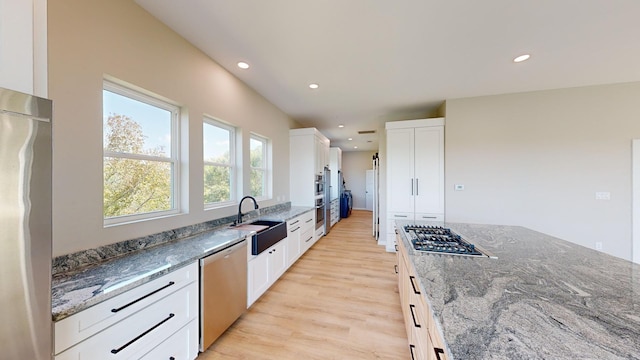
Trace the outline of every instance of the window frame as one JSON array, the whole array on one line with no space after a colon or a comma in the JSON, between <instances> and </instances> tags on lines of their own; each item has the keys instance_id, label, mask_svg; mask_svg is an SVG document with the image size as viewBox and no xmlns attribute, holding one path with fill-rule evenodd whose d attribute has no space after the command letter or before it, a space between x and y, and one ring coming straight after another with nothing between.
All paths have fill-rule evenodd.
<instances>
[{"instance_id":1,"label":"window frame","mask_svg":"<svg viewBox=\"0 0 640 360\"><path fill-rule=\"evenodd\" d=\"M263 166L258 168L253 167L250 160L249 163L249 179L251 179L251 171L256 170L263 172L263 195L259 196L256 196L256 199L263 200L270 199L271 195L271 174L270 167L271 169L271 164L269 156L270 152L270 142L269 138L254 133L250 133L249 148L249 153L251 153L251 140L255 140L261 142L263 145L262 152ZM249 189L249 193L251 193L251 189Z\"/></svg>"},{"instance_id":2,"label":"window frame","mask_svg":"<svg viewBox=\"0 0 640 360\"><path fill-rule=\"evenodd\" d=\"M157 219L182 213L181 205L180 180L181 180L180 133L180 126L181 108L175 103L162 97L143 90L131 85L104 79L102 90L102 109L104 114L104 90L152 106L168 111L171 115L171 136L170 157L164 157L129 153L110 151L105 150L104 135L104 115L102 116L103 132L102 146L103 150L102 168L103 172L102 184L103 206L104 204L104 164L107 157L170 163L173 170L171 176L171 208L167 210L154 211L136 214L116 216L107 218L103 215L103 226L106 227L140 221Z\"/></svg>"},{"instance_id":3,"label":"window frame","mask_svg":"<svg viewBox=\"0 0 640 360\"><path fill-rule=\"evenodd\" d=\"M237 128L212 116L204 115L203 118L203 168L203 185L202 190L204 210L218 208L231 205L235 205L237 202L237 183L238 175L236 151L236 144ZM204 170L206 166L220 166L229 167L230 171L230 187L229 191L230 195L230 200L224 201L209 203L204 202L204 190L205 186L204 181ZM209 162L204 159L204 126L206 125L214 126L229 131L229 164L224 164Z\"/></svg>"}]
</instances>

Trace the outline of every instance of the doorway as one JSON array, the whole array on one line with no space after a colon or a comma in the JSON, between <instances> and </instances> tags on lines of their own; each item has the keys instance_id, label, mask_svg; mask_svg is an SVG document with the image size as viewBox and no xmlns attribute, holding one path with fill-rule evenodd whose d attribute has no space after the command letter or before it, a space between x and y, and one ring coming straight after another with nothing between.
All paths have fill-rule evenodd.
<instances>
[{"instance_id":1,"label":"doorway","mask_svg":"<svg viewBox=\"0 0 640 360\"><path fill-rule=\"evenodd\" d=\"M373 211L374 199L374 170L366 170L366 175L365 194L366 210Z\"/></svg>"}]
</instances>

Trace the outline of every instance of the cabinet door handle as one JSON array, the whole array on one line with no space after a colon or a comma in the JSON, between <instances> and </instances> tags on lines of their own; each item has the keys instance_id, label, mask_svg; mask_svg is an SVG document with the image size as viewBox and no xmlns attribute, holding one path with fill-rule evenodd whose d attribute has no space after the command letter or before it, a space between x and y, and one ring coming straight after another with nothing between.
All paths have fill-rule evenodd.
<instances>
[{"instance_id":1,"label":"cabinet door handle","mask_svg":"<svg viewBox=\"0 0 640 360\"><path fill-rule=\"evenodd\" d=\"M116 349L112 349L111 352L112 354L116 354L123 350L135 342L143 337L169 320L175 316L175 314L171 313L170 313L168 317L163 320L147 330L133 339L122 346Z\"/></svg>"},{"instance_id":2,"label":"cabinet door handle","mask_svg":"<svg viewBox=\"0 0 640 360\"><path fill-rule=\"evenodd\" d=\"M444 359L440 357L440 354L443 354L444 356L444 350L441 348L434 348L435 355L437 360L442 360Z\"/></svg>"},{"instance_id":3,"label":"cabinet door handle","mask_svg":"<svg viewBox=\"0 0 640 360\"><path fill-rule=\"evenodd\" d=\"M312 221L313 219L314 218L310 219L308 219L308 220L304 222L307 223L308 223Z\"/></svg>"},{"instance_id":4,"label":"cabinet door handle","mask_svg":"<svg viewBox=\"0 0 640 360\"><path fill-rule=\"evenodd\" d=\"M417 328L421 328L421 325L417 323L416 318L415 311L414 313L415 305L411 304L409 306L413 321L415 327Z\"/></svg>"},{"instance_id":5,"label":"cabinet door handle","mask_svg":"<svg viewBox=\"0 0 640 360\"><path fill-rule=\"evenodd\" d=\"M416 178L415 180L416 186L416 196L420 195L419 194L419 184L418 180L420 179Z\"/></svg>"},{"instance_id":6,"label":"cabinet door handle","mask_svg":"<svg viewBox=\"0 0 640 360\"><path fill-rule=\"evenodd\" d=\"M411 194L413 197L414 193L414 186L413 177L411 180Z\"/></svg>"},{"instance_id":7,"label":"cabinet door handle","mask_svg":"<svg viewBox=\"0 0 640 360\"><path fill-rule=\"evenodd\" d=\"M421 293L416 287L414 281L415 277L410 275L409 277L413 290L416 295L420 295Z\"/></svg>"},{"instance_id":8,"label":"cabinet door handle","mask_svg":"<svg viewBox=\"0 0 640 360\"><path fill-rule=\"evenodd\" d=\"M300 229L300 227L297 227L292 230L291 231L292 233Z\"/></svg>"},{"instance_id":9,"label":"cabinet door handle","mask_svg":"<svg viewBox=\"0 0 640 360\"><path fill-rule=\"evenodd\" d=\"M398 274L398 265L396 265L398 264L394 265L395 273Z\"/></svg>"},{"instance_id":10,"label":"cabinet door handle","mask_svg":"<svg viewBox=\"0 0 640 360\"><path fill-rule=\"evenodd\" d=\"M409 216L407 215L394 215L394 217L401 218L406 218Z\"/></svg>"},{"instance_id":11,"label":"cabinet door handle","mask_svg":"<svg viewBox=\"0 0 640 360\"><path fill-rule=\"evenodd\" d=\"M158 292L175 284L175 282L171 281L168 284L145 295L133 301L118 308L115 308L111 309L111 312L116 313L144 299L157 293Z\"/></svg>"},{"instance_id":12,"label":"cabinet door handle","mask_svg":"<svg viewBox=\"0 0 640 360\"><path fill-rule=\"evenodd\" d=\"M411 359L414 360L415 360L414 352L415 346L411 344L408 346L410 347Z\"/></svg>"},{"instance_id":13,"label":"cabinet door handle","mask_svg":"<svg viewBox=\"0 0 640 360\"><path fill-rule=\"evenodd\" d=\"M422 216L423 219L437 219L437 217L435 216Z\"/></svg>"},{"instance_id":14,"label":"cabinet door handle","mask_svg":"<svg viewBox=\"0 0 640 360\"><path fill-rule=\"evenodd\" d=\"M398 251L398 246L396 245L398 244L394 245L396 252Z\"/></svg>"},{"instance_id":15,"label":"cabinet door handle","mask_svg":"<svg viewBox=\"0 0 640 360\"><path fill-rule=\"evenodd\" d=\"M304 241L307 242L311 240L312 240L313 237L311 237L308 239Z\"/></svg>"}]
</instances>

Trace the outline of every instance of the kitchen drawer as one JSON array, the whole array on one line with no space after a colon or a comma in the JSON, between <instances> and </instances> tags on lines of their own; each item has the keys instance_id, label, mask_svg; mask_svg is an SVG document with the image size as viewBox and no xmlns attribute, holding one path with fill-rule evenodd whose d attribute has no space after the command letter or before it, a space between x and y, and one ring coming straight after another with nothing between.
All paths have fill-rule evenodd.
<instances>
[{"instance_id":1,"label":"kitchen drawer","mask_svg":"<svg viewBox=\"0 0 640 360\"><path fill-rule=\"evenodd\" d=\"M315 211L310 211L300 216L302 217L301 218L301 224L302 222L301 229L303 233L307 230L316 228L315 227Z\"/></svg>"},{"instance_id":2,"label":"kitchen drawer","mask_svg":"<svg viewBox=\"0 0 640 360\"><path fill-rule=\"evenodd\" d=\"M416 213L414 219L417 221L437 221L441 222L444 221L444 214L438 213Z\"/></svg>"},{"instance_id":3,"label":"kitchen drawer","mask_svg":"<svg viewBox=\"0 0 640 360\"><path fill-rule=\"evenodd\" d=\"M56 354L124 319L164 297L197 280L199 272L198 264L194 262L193 264L177 270L126 292L59 321L55 323L55 350Z\"/></svg>"},{"instance_id":4,"label":"kitchen drawer","mask_svg":"<svg viewBox=\"0 0 640 360\"><path fill-rule=\"evenodd\" d=\"M301 244L301 253L303 254L313 245L314 241L314 230L316 230L312 227L311 229L308 229L302 233L301 234L300 242Z\"/></svg>"},{"instance_id":5,"label":"kitchen drawer","mask_svg":"<svg viewBox=\"0 0 640 360\"><path fill-rule=\"evenodd\" d=\"M141 358L141 360L158 360L160 359L191 360L195 359L198 355L198 343L199 329L197 320L192 320L192 321Z\"/></svg>"},{"instance_id":6,"label":"kitchen drawer","mask_svg":"<svg viewBox=\"0 0 640 360\"><path fill-rule=\"evenodd\" d=\"M136 358L136 354L144 353L157 346L189 322L198 318L198 283L194 282L147 306L133 315L119 322L57 355L54 360L98 360L105 359L114 360Z\"/></svg>"}]
</instances>

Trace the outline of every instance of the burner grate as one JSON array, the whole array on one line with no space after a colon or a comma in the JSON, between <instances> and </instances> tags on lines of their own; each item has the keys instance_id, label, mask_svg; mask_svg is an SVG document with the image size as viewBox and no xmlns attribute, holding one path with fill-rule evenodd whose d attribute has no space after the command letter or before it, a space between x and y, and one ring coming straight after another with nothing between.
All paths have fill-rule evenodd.
<instances>
[{"instance_id":1,"label":"burner grate","mask_svg":"<svg viewBox=\"0 0 640 360\"><path fill-rule=\"evenodd\" d=\"M455 255L476 256L486 256L481 252L472 244L466 241L459 235L452 231L451 229L437 226L415 225L406 225L404 228L405 233L407 233L415 250L420 251Z\"/></svg>"}]
</instances>

